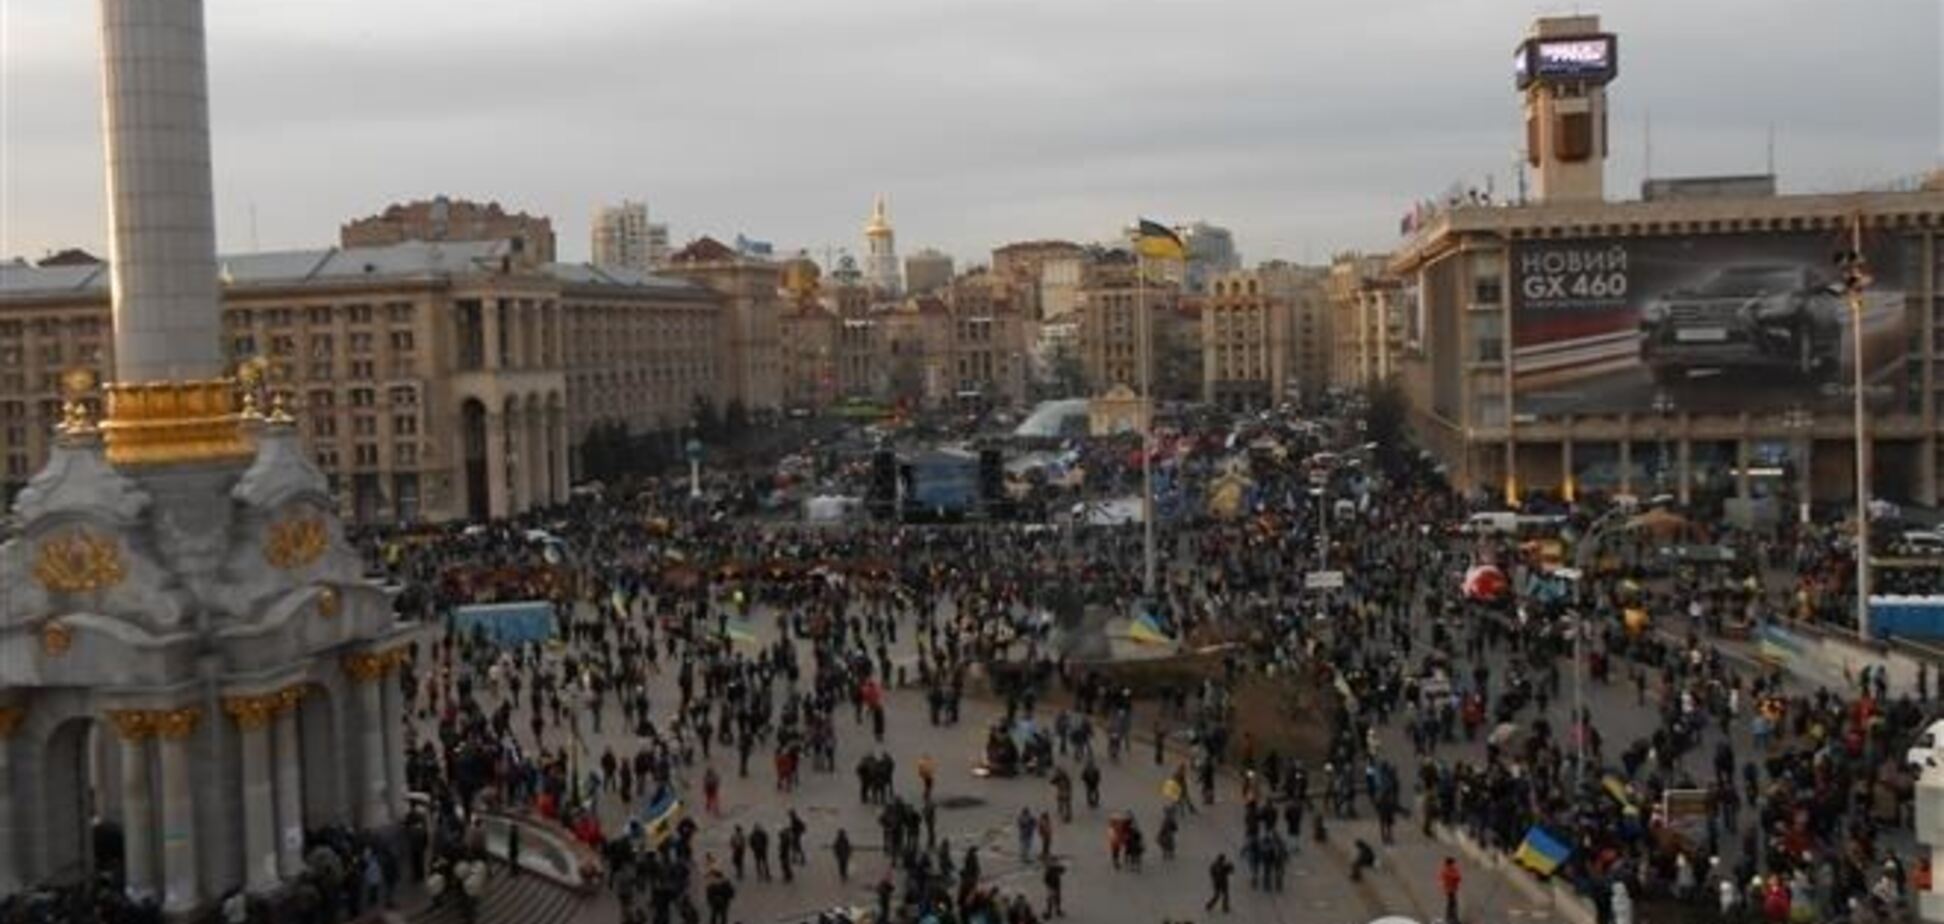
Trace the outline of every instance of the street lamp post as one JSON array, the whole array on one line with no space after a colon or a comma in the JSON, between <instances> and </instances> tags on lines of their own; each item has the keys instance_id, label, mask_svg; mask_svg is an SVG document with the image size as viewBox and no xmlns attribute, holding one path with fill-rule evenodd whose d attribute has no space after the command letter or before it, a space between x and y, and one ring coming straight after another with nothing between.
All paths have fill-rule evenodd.
<instances>
[{"instance_id":1,"label":"street lamp post","mask_svg":"<svg viewBox=\"0 0 1944 924\"><path fill-rule=\"evenodd\" d=\"M1813 436L1811 432L1814 422L1814 414L1801 406L1790 408L1783 416L1782 422L1785 429L1797 435L1794 441L1798 469L1795 489L1798 496L1799 522L1806 527L1811 521L1811 507L1807 487L1812 479Z\"/></svg>"},{"instance_id":2,"label":"street lamp post","mask_svg":"<svg viewBox=\"0 0 1944 924\"><path fill-rule=\"evenodd\" d=\"M1862 251L1860 214L1850 221L1850 248L1838 256L1838 263L1843 273L1842 285L1848 301L1852 350L1852 374L1855 459L1855 496L1857 525L1855 540L1856 574L1856 598L1855 609L1859 638L1870 640L1869 595L1870 590L1869 441L1866 424L1866 394L1864 384L1863 312L1864 306L1863 291L1871 281L1867 262Z\"/></svg>"},{"instance_id":3,"label":"street lamp post","mask_svg":"<svg viewBox=\"0 0 1944 924\"><path fill-rule=\"evenodd\" d=\"M1675 406L1671 397L1665 391L1656 393L1651 406L1658 416L1657 427L1658 446L1656 461L1657 467L1656 478L1657 494L1667 494L1667 476L1670 465L1668 457L1668 428L1667 419Z\"/></svg>"}]
</instances>

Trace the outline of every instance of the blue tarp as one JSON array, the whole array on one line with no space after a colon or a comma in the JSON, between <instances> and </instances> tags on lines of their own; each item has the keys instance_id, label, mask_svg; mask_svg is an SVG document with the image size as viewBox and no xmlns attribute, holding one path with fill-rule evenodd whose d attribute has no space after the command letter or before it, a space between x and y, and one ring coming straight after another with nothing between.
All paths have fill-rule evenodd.
<instances>
[{"instance_id":1,"label":"blue tarp","mask_svg":"<svg viewBox=\"0 0 1944 924\"><path fill-rule=\"evenodd\" d=\"M545 642L553 636L555 622L553 604L542 599L503 603L466 605L455 608L453 618L453 630L463 636L471 636L476 628L489 643L506 646Z\"/></svg>"},{"instance_id":2,"label":"blue tarp","mask_svg":"<svg viewBox=\"0 0 1944 924\"><path fill-rule=\"evenodd\" d=\"M1897 637L1915 639L1944 639L1944 596L1922 596L1872 596L1870 600L1871 627L1877 637Z\"/></svg>"}]
</instances>

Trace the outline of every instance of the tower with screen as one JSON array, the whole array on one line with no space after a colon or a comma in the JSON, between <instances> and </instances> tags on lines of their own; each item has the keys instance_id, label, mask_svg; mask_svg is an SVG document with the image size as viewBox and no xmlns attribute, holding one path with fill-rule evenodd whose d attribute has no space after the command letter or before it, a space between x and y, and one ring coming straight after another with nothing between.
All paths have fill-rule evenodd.
<instances>
[{"instance_id":1,"label":"tower with screen","mask_svg":"<svg viewBox=\"0 0 1944 924\"><path fill-rule=\"evenodd\" d=\"M1515 82L1524 95L1527 162L1534 172L1537 201L1596 201L1603 198L1603 168L1608 149L1606 85L1617 75L1617 44L1614 35L1601 32L1597 15L1538 18L1515 53Z\"/></svg>"}]
</instances>

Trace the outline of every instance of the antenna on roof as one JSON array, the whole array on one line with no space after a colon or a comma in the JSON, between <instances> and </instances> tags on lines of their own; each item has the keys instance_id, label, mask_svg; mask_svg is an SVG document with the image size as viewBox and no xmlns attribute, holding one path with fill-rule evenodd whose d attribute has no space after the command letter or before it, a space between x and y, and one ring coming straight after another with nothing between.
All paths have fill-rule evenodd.
<instances>
[{"instance_id":1,"label":"antenna on roof","mask_svg":"<svg viewBox=\"0 0 1944 924\"><path fill-rule=\"evenodd\" d=\"M1767 127L1766 150L1766 174L1773 178L1776 174L1775 155L1776 133L1775 124L1771 121Z\"/></svg>"},{"instance_id":2,"label":"antenna on roof","mask_svg":"<svg viewBox=\"0 0 1944 924\"><path fill-rule=\"evenodd\" d=\"M258 233L257 206L253 197L249 202L250 246L252 252L261 252L260 241Z\"/></svg>"},{"instance_id":3,"label":"antenna on roof","mask_svg":"<svg viewBox=\"0 0 1944 924\"><path fill-rule=\"evenodd\" d=\"M1653 179L1653 147L1651 113L1650 109L1645 111L1644 120L1644 156L1643 179Z\"/></svg>"}]
</instances>

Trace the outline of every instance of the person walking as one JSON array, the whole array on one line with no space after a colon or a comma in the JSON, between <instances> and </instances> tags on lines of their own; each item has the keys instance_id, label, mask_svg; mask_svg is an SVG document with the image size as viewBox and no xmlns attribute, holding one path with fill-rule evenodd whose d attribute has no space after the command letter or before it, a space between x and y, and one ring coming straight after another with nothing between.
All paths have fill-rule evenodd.
<instances>
[{"instance_id":1,"label":"person walking","mask_svg":"<svg viewBox=\"0 0 1944 924\"><path fill-rule=\"evenodd\" d=\"M769 862L769 833L760 823L752 827L748 837L748 845L753 857L757 881L767 882L771 880L771 874Z\"/></svg>"},{"instance_id":2,"label":"person walking","mask_svg":"<svg viewBox=\"0 0 1944 924\"><path fill-rule=\"evenodd\" d=\"M1451 856L1445 856L1438 874L1438 881L1445 898L1445 924L1460 924L1459 909L1459 897L1462 880L1462 872L1457 861Z\"/></svg>"},{"instance_id":3,"label":"person walking","mask_svg":"<svg viewBox=\"0 0 1944 924\"><path fill-rule=\"evenodd\" d=\"M1062 900L1062 883L1066 868L1057 861L1049 861L1045 866L1043 881L1047 890L1046 901L1042 916L1048 919L1065 916Z\"/></svg>"},{"instance_id":4,"label":"person walking","mask_svg":"<svg viewBox=\"0 0 1944 924\"><path fill-rule=\"evenodd\" d=\"M1204 906L1204 910L1213 910L1219 902L1223 913L1230 913L1230 880L1235 867L1225 853L1219 853L1209 868L1212 890L1212 894Z\"/></svg>"},{"instance_id":5,"label":"person walking","mask_svg":"<svg viewBox=\"0 0 1944 924\"><path fill-rule=\"evenodd\" d=\"M1017 817L1016 822L1020 858L1023 862L1031 859L1033 840L1038 828L1037 820L1029 808L1022 807Z\"/></svg>"},{"instance_id":6,"label":"person walking","mask_svg":"<svg viewBox=\"0 0 1944 924\"><path fill-rule=\"evenodd\" d=\"M832 848L840 876L840 881L848 883L848 869L853 850L851 842L845 830L840 828L836 833Z\"/></svg>"},{"instance_id":7,"label":"person walking","mask_svg":"<svg viewBox=\"0 0 1944 924\"><path fill-rule=\"evenodd\" d=\"M717 871L710 871L709 881L705 888L705 898L709 913L709 924L729 924L729 909L735 894L735 885Z\"/></svg>"}]
</instances>

